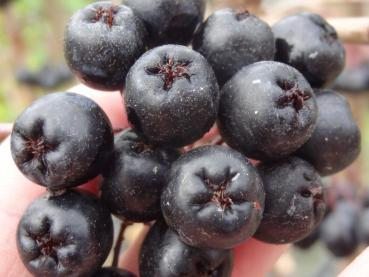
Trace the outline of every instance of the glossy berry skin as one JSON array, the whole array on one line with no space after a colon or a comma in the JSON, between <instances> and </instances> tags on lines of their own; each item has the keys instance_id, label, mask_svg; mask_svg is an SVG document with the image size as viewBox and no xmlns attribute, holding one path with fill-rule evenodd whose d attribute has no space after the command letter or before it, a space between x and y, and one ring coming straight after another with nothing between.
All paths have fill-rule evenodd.
<instances>
[{"instance_id":1,"label":"glossy berry skin","mask_svg":"<svg viewBox=\"0 0 369 277\"><path fill-rule=\"evenodd\" d=\"M149 33L149 43L151 47L167 44L174 44L187 45L192 40L192 36L196 28L203 20L205 8L205 0L138 0L125 0L124 4L130 7L143 21Z\"/></svg>"},{"instance_id":2,"label":"glossy berry skin","mask_svg":"<svg viewBox=\"0 0 369 277\"><path fill-rule=\"evenodd\" d=\"M89 194L73 190L69 190L63 194L55 196L46 194L38 198L30 204L19 223L17 231L17 241L18 251L24 264L31 273L35 276L51 277L68 276L90 276L100 268L108 255L113 241L113 225L109 211L105 208L97 198Z\"/></svg>"},{"instance_id":3,"label":"glossy berry skin","mask_svg":"<svg viewBox=\"0 0 369 277\"><path fill-rule=\"evenodd\" d=\"M324 216L326 208L325 197L323 192L323 188L320 176L310 164L300 158L294 157L290 157L286 159L271 163L262 163L258 166L258 170L263 182L266 196L265 201L265 208L262 221L254 237L265 242L270 243L278 244L294 242L300 240L308 235L320 223Z\"/></svg>"},{"instance_id":4,"label":"glossy berry skin","mask_svg":"<svg viewBox=\"0 0 369 277\"><path fill-rule=\"evenodd\" d=\"M193 48L205 56L214 69L220 86L221 86L239 71L243 67L256 62L264 60L273 60L275 51L275 44L273 32L268 24L261 20L256 16L246 11L236 11L232 9L223 9L217 11L210 16L206 20L195 33L193 43Z\"/></svg>"},{"instance_id":5,"label":"glossy berry skin","mask_svg":"<svg viewBox=\"0 0 369 277\"><path fill-rule=\"evenodd\" d=\"M272 27L276 41L276 60L291 65L300 71L314 88L318 88L326 86L333 81L340 74L344 67L345 63L345 51L341 42L334 28L328 24L326 20L317 14L309 13L301 13L283 18Z\"/></svg>"},{"instance_id":6,"label":"glossy berry skin","mask_svg":"<svg viewBox=\"0 0 369 277\"><path fill-rule=\"evenodd\" d=\"M127 75L126 88L124 95L128 118L138 132L150 143L175 147L181 147L192 143L201 138L212 126L216 120L219 100L219 90L213 70L205 58L196 52L184 46L172 45L167 45L152 49L146 53L136 62Z\"/></svg>"},{"instance_id":7,"label":"glossy berry skin","mask_svg":"<svg viewBox=\"0 0 369 277\"><path fill-rule=\"evenodd\" d=\"M218 126L222 136L228 145L250 158L261 160L279 159L287 156L297 150L308 140L314 129L318 111L314 94L310 86L303 76L295 69L287 65L272 61L263 61L245 67L234 76L222 89L219 111Z\"/></svg>"},{"instance_id":8,"label":"glossy berry skin","mask_svg":"<svg viewBox=\"0 0 369 277\"><path fill-rule=\"evenodd\" d=\"M332 175L342 170L351 164L358 156L360 152L361 138L360 130L353 118L351 110L348 102L344 96L331 90L323 90L319 91L315 91L319 111L316 127L312 135L309 139L296 154L310 162L322 176Z\"/></svg>"},{"instance_id":9,"label":"glossy berry skin","mask_svg":"<svg viewBox=\"0 0 369 277\"><path fill-rule=\"evenodd\" d=\"M137 276L130 272L129 271L118 268L110 267L103 267L97 272L92 276L95 277L135 277Z\"/></svg>"},{"instance_id":10,"label":"glossy berry skin","mask_svg":"<svg viewBox=\"0 0 369 277\"><path fill-rule=\"evenodd\" d=\"M142 21L135 15L131 9L123 5L115 5L109 2L99 2L93 3L78 11L73 15L68 24L65 31L64 50L66 60L70 68L80 81L89 86L96 89L109 91L123 89L126 75L133 64L146 50L147 32Z\"/></svg>"},{"instance_id":11,"label":"glossy berry skin","mask_svg":"<svg viewBox=\"0 0 369 277\"><path fill-rule=\"evenodd\" d=\"M85 182L100 174L110 151L113 146L113 134L110 122L103 110L94 102L88 98L74 93L53 93L42 97L35 101L19 115L15 122L11 136L11 150L14 161L22 173L32 181L51 190L56 190L76 186Z\"/></svg>"},{"instance_id":12,"label":"glossy berry skin","mask_svg":"<svg viewBox=\"0 0 369 277\"><path fill-rule=\"evenodd\" d=\"M323 222L321 228L321 240L325 245L331 252L331 253L337 257L345 257L353 254L359 245L358 230L359 209L356 205L347 201L341 201L336 204L334 211L327 216Z\"/></svg>"},{"instance_id":13,"label":"glossy berry skin","mask_svg":"<svg viewBox=\"0 0 369 277\"><path fill-rule=\"evenodd\" d=\"M231 276L233 265L233 255L232 250L226 250L199 248L192 247L182 242L174 231L167 227L164 221L158 220L150 230L145 239L142 246L139 258L139 268L141 277L178 277L182 276L191 277L203 276L206 277L226 277Z\"/></svg>"},{"instance_id":14,"label":"glossy berry skin","mask_svg":"<svg viewBox=\"0 0 369 277\"><path fill-rule=\"evenodd\" d=\"M243 242L254 234L261 220L264 204L264 192L261 180L255 168L250 164L246 158L239 153L229 148L220 146L204 146L195 149L181 156L172 166L167 187L163 191L161 202L163 215L168 225L178 232L180 239L188 245L201 248L209 248L230 249Z\"/></svg>"},{"instance_id":15,"label":"glossy berry skin","mask_svg":"<svg viewBox=\"0 0 369 277\"><path fill-rule=\"evenodd\" d=\"M166 183L166 179L172 162L178 158L180 154L177 150L168 148L155 147L144 143L143 141L133 130L129 129L116 136L113 153L109 162L109 166L103 175L104 179L101 188L102 192L101 196L103 201L113 214L123 219L136 222L143 222L155 220L161 216L160 201L162 190Z\"/></svg>"}]
</instances>

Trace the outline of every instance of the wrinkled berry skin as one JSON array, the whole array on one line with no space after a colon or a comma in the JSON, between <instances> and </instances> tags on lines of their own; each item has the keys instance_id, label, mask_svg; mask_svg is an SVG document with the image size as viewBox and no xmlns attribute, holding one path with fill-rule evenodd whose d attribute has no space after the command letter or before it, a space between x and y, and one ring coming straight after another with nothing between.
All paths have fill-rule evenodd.
<instances>
[{"instance_id":1,"label":"wrinkled berry skin","mask_svg":"<svg viewBox=\"0 0 369 277\"><path fill-rule=\"evenodd\" d=\"M127 220L137 222L145 222L155 220L161 216L160 202L160 198L172 162L178 158L180 154L177 150L146 145L133 130L127 130L115 137L115 146L107 170L103 173L104 180L101 187L102 193L101 197L106 205L114 215Z\"/></svg>"},{"instance_id":2,"label":"wrinkled berry skin","mask_svg":"<svg viewBox=\"0 0 369 277\"><path fill-rule=\"evenodd\" d=\"M269 25L254 15L250 14L246 11L241 13L231 9L223 9L217 11L210 16L206 20L195 33L193 43L193 49L204 55L212 66L216 74L220 87L233 76L243 67L256 62L264 60L273 60L275 49L274 35Z\"/></svg>"},{"instance_id":3,"label":"wrinkled berry skin","mask_svg":"<svg viewBox=\"0 0 369 277\"><path fill-rule=\"evenodd\" d=\"M205 58L196 52L184 46L172 45L167 45L152 49L146 53L136 62L127 75L126 88L124 95L126 108L129 120L140 134L151 143L174 147L181 147L192 143L201 138L212 126L216 120L219 101L219 90L213 70Z\"/></svg>"},{"instance_id":4,"label":"wrinkled berry skin","mask_svg":"<svg viewBox=\"0 0 369 277\"><path fill-rule=\"evenodd\" d=\"M137 276L130 272L129 271L118 268L110 267L105 267L103 268L102 268L92 276L95 277L135 277Z\"/></svg>"},{"instance_id":5,"label":"wrinkled berry skin","mask_svg":"<svg viewBox=\"0 0 369 277\"><path fill-rule=\"evenodd\" d=\"M321 226L321 233L320 237L322 241L325 245L331 252L331 253L337 257L345 257L353 254L359 245L358 230L357 231L359 216L359 211L358 207L354 204L347 201L341 201L336 204L335 210L326 217Z\"/></svg>"},{"instance_id":6,"label":"wrinkled berry skin","mask_svg":"<svg viewBox=\"0 0 369 277\"><path fill-rule=\"evenodd\" d=\"M76 12L70 20L66 28L65 33L64 48L65 58L70 68L80 81L89 86L96 89L109 91L123 89L126 75L133 64L146 50L147 32L142 21L136 16L130 8L122 5L114 5L109 2L95 2Z\"/></svg>"},{"instance_id":7,"label":"wrinkled berry skin","mask_svg":"<svg viewBox=\"0 0 369 277\"><path fill-rule=\"evenodd\" d=\"M286 159L271 163L262 163L258 166L258 170L263 182L266 196L265 199L265 208L262 221L254 237L265 242L277 244L294 242L300 240L310 234L315 227L320 223L324 216L326 208L325 197L320 176L310 164L300 158L294 157L290 157Z\"/></svg>"},{"instance_id":8,"label":"wrinkled berry skin","mask_svg":"<svg viewBox=\"0 0 369 277\"><path fill-rule=\"evenodd\" d=\"M163 191L161 202L162 210L165 220L170 227L177 231L181 240L191 246L202 248L209 248L230 249L243 242L254 234L261 220L264 204L264 192L261 180L255 168L250 164L246 158L239 153L229 148L220 146L204 146L195 149L181 156L172 166L167 187Z\"/></svg>"},{"instance_id":9,"label":"wrinkled berry skin","mask_svg":"<svg viewBox=\"0 0 369 277\"><path fill-rule=\"evenodd\" d=\"M193 277L201 276L208 277L226 277L231 276L233 265L233 255L232 250L224 250L195 248L183 243L175 232L168 228L164 221L158 220L150 230L143 243L140 254L139 263L140 277L178 277L182 276Z\"/></svg>"},{"instance_id":10,"label":"wrinkled berry skin","mask_svg":"<svg viewBox=\"0 0 369 277\"><path fill-rule=\"evenodd\" d=\"M272 28L276 41L276 60L291 65L301 72L309 82L313 88L318 88L329 85L343 70L345 63L345 51L341 42L334 28L328 24L326 20L317 14L309 13L302 13L289 16L276 23Z\"/></svg>"},{"instance_id":11,"label":"wrinkled berry skin","mask_svg":"<svg viewBox=\"0 0 369 277\"><path fill-rule=\"evenodd\" d=\"M105 208L97 198L89 194L77 191L71 190L57 196L43 195L30 204L19 223L17 231L17 245L20 256L24 264L31 273L36 276L51 277L68 276L89 276L100 268L108 255L113 241L113 225L109 211Z\"/></svg>"},{"instance_id":12,"label":"wrinkled berry skin","mask_svg":"<svg viewBox=\"0 0 369 277\"><path fill-rule=\"evenodd\" d=\"M19 115L15 122L11 136L11 150L13 159L20 170L30 180L51 190L56 190L80 185L100 174L110 151L113 146L113 131L109 120L103 110L89 98L73 93L53 93L42 97L35 101Z\"/></svg>"},{"instance_id":13,"label":"wrinkled berry skin","mask_svg":"<svg viewBox=\"0 0 369 277\"><path fill-rule=\"evenodd\" d=\"M272 61L263 61L245 67L240 71L222 88L218 121L218 126L222 136L228 145L250 158L261 160L279 159L287 156L297 150L307 141L314 130L318 111L313 91L307 81L296 69L284 64Z\"/></svg>"},{"instance_id":14,"label":"wrinkled berry skin","mask_svg":"<svg viewBox=\"0 0 369 277\"><path fill-rule=\"evenodd\" d=\"M349 103L344 96L331 90L322 90L320 91L315 91L319 111L316 127L312 135L306 143L298 150L297 155L311 163L322 176L332 175L342 170L351 164L358 156L360 152L361 138L360 130L353 118Z\"/></svg>"},{"instance_id":15,"label":"wrinkled berry skin","mask_svg":"<svg viewBox=\"0 0 369 277\"><path fill-rule=\"evenodd\" d=\"M187 45L192 40L192 36L196 28L203 20L205 8L205 0L138 0L125 0L124 4L130 7L143 21L149 33L149 43L151 47L167 44L174 44Z\"/></svg>"}]
</instances>

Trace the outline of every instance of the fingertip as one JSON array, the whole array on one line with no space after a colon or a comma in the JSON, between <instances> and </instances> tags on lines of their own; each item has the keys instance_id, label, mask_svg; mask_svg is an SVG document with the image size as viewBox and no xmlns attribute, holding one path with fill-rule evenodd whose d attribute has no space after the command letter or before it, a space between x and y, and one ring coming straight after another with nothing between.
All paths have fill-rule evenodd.
<instances>
[{"instance_id":1,"label":"fingertip","mask_svg":"<svg viewBox=\"0 0 369 277\"><path fill-rule=\"evenodd\" d=\"M289 244L279 245L268 244L255 239L251 239L243 244L235 248L234 267L232 274L232 277L242 277L246 276L261 277L265 276L272 268L275 263L282 254L287 251L290 246Z\"/></svg>"},{"instance_id":2,"label":"fingertip","mask_svg":"<svg viewBox=\"0 0 369 277\"><path fill-rule=\"evenodd\" d=\"M119 266L120 267L122 268L130 271L138 276L139 274L139 255L142 244L150 228L150 227L146 225L142 225L141 229L139 231L137 236L120 259Z\"/></svg>"},{"instance_id":3,"label":"fingertip","mask_svg":"<svg viewBox=\"0 0 369 277\"><path fill-rule=\"evenodd\" d=\"M112 124L113 128L120 128L124 129L129 127L128 121L125 109L124 103L124 99L119 91L109 92L95 90L84 85L80 84L68 90L68 91L80 94L84 96L88 97L94 101L102 108L109 118Z\"/></svg>"}]
</instances>

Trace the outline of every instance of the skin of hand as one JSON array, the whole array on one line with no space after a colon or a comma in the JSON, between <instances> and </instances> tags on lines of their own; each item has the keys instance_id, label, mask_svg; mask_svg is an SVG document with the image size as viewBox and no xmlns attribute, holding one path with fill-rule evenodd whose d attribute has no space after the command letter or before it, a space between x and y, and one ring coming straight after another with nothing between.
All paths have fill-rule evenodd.
<instances>
[{"instance_id":1,"label":"skin of hand","mask_svg":"<svg viewBox=\"0 0 369 277\"><path fill-rule=\"evenodd\" d=\"M9 277L16 277L31 276L22 263L18 255L15 238L18 221L29 204L38 196L45 192L45 188L33 183L21 174L11 157L10 148L10 141L8 137L0 146L0 221L2 225L0 233L0 276ZM250 276L257 277L265 276L280 256L288 249L289 245L272 245L263 243L253 239L251 239L235 249L234 269L231 277L245 277ZM102 92L93 90L81 85L68 90L71 92L75 92L89 97L101 106L107 114L111 121L113 128L127 128L128 124L121 96L119 92ZM122 256L120 260L120 267L127 269L137 274L138 272L138 262L137 258L141 244L147 231L147 227L142 229L136 240ZM83 188L96 193L98 185L98 177L82 186ZM358 275L342 275L342 277L347 276L360 276ZM367 271L367 274L362 276L369 276Z\"/></svg>"}]
</instances>

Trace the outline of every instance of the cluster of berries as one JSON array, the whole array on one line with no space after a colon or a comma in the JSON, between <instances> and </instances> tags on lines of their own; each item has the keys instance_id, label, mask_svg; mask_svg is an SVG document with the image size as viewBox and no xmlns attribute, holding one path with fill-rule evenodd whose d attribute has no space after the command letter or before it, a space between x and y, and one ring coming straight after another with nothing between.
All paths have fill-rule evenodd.
<instances>
[{"instance_id":1,"label":"cluster of berries","mask_svg":"<svg viewBox=\"0 0 369 277\"><path fill-rule=\"evenodd\" d=\"M270 243L288 243L300 240L312 232L324 216L326 204L321 177L338 172L355 160L360 150L360 132L352 117L348 104L343 96L323 88L335 79L344 67L344 50L334 29L319 15L304 13L286 17L271 27L250 12L227 9L216 11L203 23L205 2L201 0L127 0L124 5L115 5L108 2L96 2L76 12L65 29L65 57L74 74L87 86L106 91L121 90L131 128L114 135L110 122L100 107L88 98L72 93L54 93L43 97L31 104L16 120L11 138L12 155L22 173L36 183L46 187L48 192L33 202L26 211L18 226L17 240L19 253L27 269L37 276L132 276L115 268L100 269L112 246L113 234L111 213L124 221L149 222L156 220L142 246L139 260L140 276L230 276L232 271L232 249L252 237ZM99 199L73 188L99 175L103 175ZM221 136L217 140L200 140L216 124ZM186 46L192 41L192 49Z\"/></svg>"}]
</instances>

